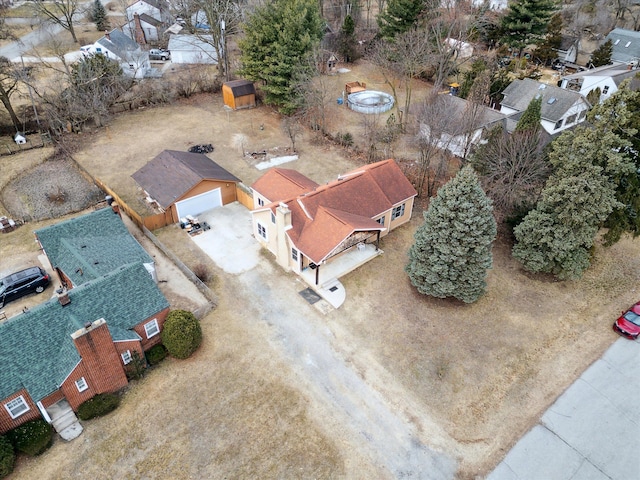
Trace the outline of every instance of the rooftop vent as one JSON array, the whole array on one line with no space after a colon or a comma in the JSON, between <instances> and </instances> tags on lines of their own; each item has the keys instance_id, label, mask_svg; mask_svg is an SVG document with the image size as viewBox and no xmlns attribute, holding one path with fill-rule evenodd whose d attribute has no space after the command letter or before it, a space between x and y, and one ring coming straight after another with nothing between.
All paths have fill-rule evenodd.
<instances>
[{"instance_id":1,"label":"rooftop vent","mask_svg":"<svg viewBox=\"0 0 640 480\"><path fill-rule=\"evenodd\" d=\"M540 90L544 90L546 88L546 84L542 84L540 85L539 85L538 89Z\"/></svg>"},{"instance_id":2,"label":"rooftop vent","mask_svg":"<svg viewBox=\"0 0 640 480\"><path fill-rule=\"evenodd\" d=\"M552 104L556 102L558 98L552 97L547 101L547 104Z\"/></svg>"}]
</instances>

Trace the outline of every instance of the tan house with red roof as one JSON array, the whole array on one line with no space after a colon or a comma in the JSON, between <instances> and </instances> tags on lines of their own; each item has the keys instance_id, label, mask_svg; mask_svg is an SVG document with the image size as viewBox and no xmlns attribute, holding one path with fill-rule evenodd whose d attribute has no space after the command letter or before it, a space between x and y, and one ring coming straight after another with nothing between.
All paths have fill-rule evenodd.
<instances>
[{"instance_id":1,"label":"tan house with red roof","mask_svg":"<svg viewBox=\"0 0 640 480\"><path fill-rule=\"evenodd\" d=\"M260 243L275 255L278 263L284 268L298 274L317 292L336 307L344 301L344 290L337 279L383 252L379 248L379 239L395 228L409 221L412 213L414 198L417 193L394 160L390 159L358 168L325 185L320 185L294 170L275 168L270 170L253 184L254 209L252 213L253 233Z\"/></svg>"}]
</instances>

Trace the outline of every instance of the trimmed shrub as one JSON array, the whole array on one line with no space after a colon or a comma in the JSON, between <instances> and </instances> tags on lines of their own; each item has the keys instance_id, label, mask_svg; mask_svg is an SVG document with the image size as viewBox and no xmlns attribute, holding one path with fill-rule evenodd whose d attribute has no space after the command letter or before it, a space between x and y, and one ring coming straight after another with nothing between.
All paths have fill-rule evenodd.
<instances>
[{"instance_id":1,"label":"trimmed shrub","mask_svg":"<svg viewBox=\"0 0 640 480\"><path fill-rule=\"evenodd\" d=\"M120 397L116 394L110 393L103 393L97 395L81 404L78 408L77 415L82 420L87 420L105 415L116 409L119 405L120 401Z\"/></svg>"},{"instance_id":2,"label":"trimmed shrub","mask_svg":"<svg viewBox=\"0 0 640 480\"><path fill-rule=\"evenodd\" d=\"M15 452L10 440L4 436L0 436L0 479L7 477L13 470L15 462Z\"/></svg>"},{"instance_id":3,"label":"trimmed shrub","mask_svg":"<svg viewBox=\"0 0 640 480\"><path fill-rule=\"evenodd\" d=\"M192 313L184 310L173 310L168 315L162 331L162 342L170 355L179 359L185 359L192 355L202 342L202 332L199 322Z\"/></svg>"},{"instance_id":4,"label":"trimmed shrub","mask_svg":"<svg viewBox=\"0 0 640 480\"><path fill-rule=\"evenodd\" d=\"M161 344L157 344L150 349L145 353L147 361L150 365L155 365L161 362L167 355L167 351L165 347Z\"/></svg>"},{"instance_id":5,"label":"trimmed shrub","mask_svg":"<svg viewBox=\"0 0 640 480\"><path fill-rule=\"evenodd\" d=\"M16 451L32 456L36 456L46 451L52 445L53 437L53 427L43 419L37 419L24 423L7 434Z\"/></svg>"}]
</instances>

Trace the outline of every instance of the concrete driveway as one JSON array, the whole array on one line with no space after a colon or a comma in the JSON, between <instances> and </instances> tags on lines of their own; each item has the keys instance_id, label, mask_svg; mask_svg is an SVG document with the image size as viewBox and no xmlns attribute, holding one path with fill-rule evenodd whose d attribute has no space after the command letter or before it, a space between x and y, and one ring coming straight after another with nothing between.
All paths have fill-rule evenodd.
<instances>
[{"instance_id":1,"label":"concrete driveway","mask_svg":"<svg viewBox=\"0 0 640 480\"><path fill-rule=\"evenodd\" d=\"M200 222L206 221L212 228L192 237L193 241L221 268L227 273L238 274L251 270L257 265L260 258L260 245L252 236L251 214L249 209L237 202L213 209L198 215Z\"/></svg>"},{"instance_id":2,"label":"concrete driveway","mask_svg":"<svg viewBox=\"0 0 640 480\"><path fill-rule=\"evenodd\" d=\"M627 480L640 478L640 456L638 452L640 444L640 343L620 338L614 343L601 358L585 371L545 413L538 424L521 439L487 478L489 480Z\"/></svg>"}]
</instances>

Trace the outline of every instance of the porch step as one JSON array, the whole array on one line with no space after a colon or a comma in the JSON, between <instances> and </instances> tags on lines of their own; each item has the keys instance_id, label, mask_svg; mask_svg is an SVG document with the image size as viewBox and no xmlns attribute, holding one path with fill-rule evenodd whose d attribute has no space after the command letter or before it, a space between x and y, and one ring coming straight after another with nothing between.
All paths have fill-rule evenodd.
<instances>
[{"instance_id":1,"label":"porch step","mask_svg":"<svg viewBox=\"0 0 640 480\"><path fill-rule=\"evenodd\" d=\"M82 432L84 428L80 425L79 421L75 421L75 422L63 430L59 431L59 435L66 441L70 441L78 437Z\"/></svg>"},{"instance_id":2,"label":"porch step","mask_svg":"<svg viewBox=\"0 0 640 480\"><path fill-rule=\"evenodd\" d=\"M60 432L67 428L78 421L78 420L75 414L71 409L69 411L54 419L52 419L52 424L56 431Z\"/></svg>"}]
</instances>

